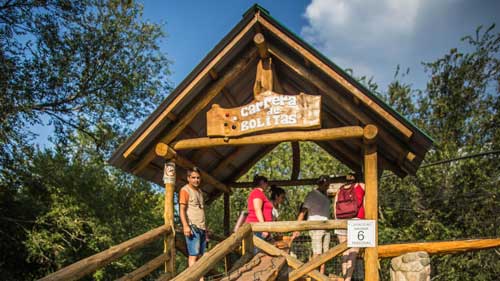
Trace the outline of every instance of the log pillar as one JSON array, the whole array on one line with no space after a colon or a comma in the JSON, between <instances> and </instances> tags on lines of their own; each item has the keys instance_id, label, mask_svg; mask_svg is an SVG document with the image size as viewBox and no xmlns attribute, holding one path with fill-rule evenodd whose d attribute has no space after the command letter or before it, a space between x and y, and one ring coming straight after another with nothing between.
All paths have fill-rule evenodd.
<instances>
[{"instance_id":1,"label":"log pillar","mask_svg":"<svg viewBox=\"0 0 500 281\"><path fill-rule=\"evenodd\" d=\"M175 167L175 158L171 158L165 163L164 174L163 178L165 186L165 192L164 215L164 223L166 227L173 230L174 228L174 195L176 178ZM175 276L175 231L171 231L169 235L167 235L164 241L164 253L170 253L170 258L165 264L165 272L169 273L171 276Z\"/></svg>"},{"instance_id":2,"label":"log pillar","mask_svg":"<svg viewBox=\"0 0 500 281\"><path fill-rule=\"evenodd\" d=\"M226 237L229 237L230 233L230 194L228 193L224 193L223 199L224 207L224 229L223 229L225 238Z\"/></svg>"},{"instance_id":3,"label":"log pillar","mask_svg":"<svg viewBox=\"0 0 500 281\"><path fill-rule=\"evenodd\" d=\"M225 193L223 194L224 214L224 220L223 218L224 226L224 230L223 228L225 238L229 237L230 233L230 195L229 193ZM231 261L229 257L230 256L226 256L224 261L225 267L226 272L228 272L231 267Z\"/></svg>"},{"instance_id":4,"label":"log pillar","mask_svg":"<svg viewBox=\"0 0 500 281\"><path fill-rule=\"evenodd\" d=\"M375 220L375 248L366 248L364 257L365 267L365 280L379 281L378 264L378 184L377 150L376 139L378 131L377 127L373 125L367 125L364 129L363 139L364 141L364 164L365 196L365 219L371 220Z\"/></svg>"}]
</instances>

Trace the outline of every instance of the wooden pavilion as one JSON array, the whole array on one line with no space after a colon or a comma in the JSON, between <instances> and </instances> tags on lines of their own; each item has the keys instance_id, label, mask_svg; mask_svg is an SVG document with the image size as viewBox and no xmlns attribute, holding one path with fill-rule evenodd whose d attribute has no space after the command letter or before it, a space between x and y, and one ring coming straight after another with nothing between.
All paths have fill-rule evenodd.
<instances>
[{"instance_id":1,"label":"wooden pavilion","mask_svg":"<svg viewBox=\"0 0 500 281\"><path fill-rule=\"evenodd\" d=\"M240 21L112 156L109 163L152 182L165 186L165 225L71 265L40 280L75 280L152 241L166 235L164 253L119 280L138 280L165 263L165 273L159 280L196 280L211 270L212 266L242 243L243 257L252 256L254 244L267 254L284 257L288 266L294 269L289 276L289 280L296 280L307 274L316 280L330 280L314 269L347 249L345 242L305 264L261 240L252 238L255 231L287 232L301 230L346 228L347 222L343 220L333 220L322 222L275 222L246 225L233 234L229 236L229 199L233 188L250 187L250 183L236 183L252 166L281 142L292 142L293 165L291 180L279 181L280 185L308 185L316 183L316 179L298 179L300 164L298 141L312 141L354 171L363 174L366 187L365 201L366 219L377 221L378 178L385 169L401 177L415 173L433 143L432 139L345 72L275 20L265 9L255 5L248 10ZM202 172L202 189L207 195L209 202L223 194L225 235L229 237L207 253L192 267L176 276L175 270L176 239L174 220L174 192L186 182L186 168L198 166ZM378 258L393 257L412 250L425 250L431 253L443 253L500 246L500 238L460 243L447 242L375 246L365 250L365 280L378 280ZM331 178L330 181L343 181L345 178Z\"/></svg>"},{"instance_id":2,"label":"wooden pavilion","mask_svg":"<svg viewBox=\"0 0 500 281\"><path fill-rule=\"evenodd\" d=\"M271 17L267 11L256 5L244 14L243 18L166 99L157 109L112 156L110 163L126 171L156 183L163 184L165 158L175 158L177 180L174 187L178 188L184 184L186 167L197 166L202 170L203 183L202 188L211 199L224 193L227 207L231 188L243 186L233 183L280 142L291 141L294 148L294 172L289 183L281 182L282 185L311 184L315 179L297 180L299 162L297 150L297 141L313 141L334 157L355 171L364 172L367 189L367 218L377 220L377 179L383 170L389 170L401 177L415 173L432 143L431 138L417 128L357 81ZM294 128L287 126L276 126L248 133L240 132L232 134L233 129L211 132L210 123L215 117L211 109L217 107L224 109L239 107L249 104L267 90L283 95L297 96L301 93L321 97L319 124ZM371 275L377 272L377 250L368 250L366 272ZM166 224L172 221L172 203L166 207ZM244 120L229 120L232 126L242 127ZM173 192L167 183L167 199L172 201ZM229 225L229 210L225 209L225 225Z\"/></svg>"}]
</instances>

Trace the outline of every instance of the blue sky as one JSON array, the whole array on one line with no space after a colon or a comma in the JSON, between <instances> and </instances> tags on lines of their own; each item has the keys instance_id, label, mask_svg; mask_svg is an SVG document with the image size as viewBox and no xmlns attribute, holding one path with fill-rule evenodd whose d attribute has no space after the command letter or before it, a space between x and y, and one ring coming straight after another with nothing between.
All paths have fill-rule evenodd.
<instances>
[{"instance_id":1,"label":"blue sky","mask_svg":"<svg viewBox=\"0 0 500 281\"><path fill-rule=\"evenodd\" d=\"M373 77L383 92L392 79L397 65L401 65L402 69L410 68L410 74L404 80L419 88L423 88L427 77L421 65L421 61L432 61L446 53L452 47L465 47L460 42L460 37L473 34L479 25L489 26L500 19L500 1L487 0L367 0L257 1L238 0L224 1L166 1L144 0L144 17L155 22L163 22L168 36L162 43L162 48L173 62L171 80L176 86L202 59L241 19L242 14L256 2L269 11L273 17L304 39L342 68L351 68L355 75Z\"/></svg>"},{"instance_id":2,"label":"blue sky","mask_svg":"<svg viewBox=\"0 0 500 281\"><path fill-rule=\"evenodd\" d=\"M424 88L427 77L421 64L424 61L430 62L442 56L452 47L464 48L460 41L463 36L473 34L479 25L488 26L493 23L500 23L500 1L490 0L328 0L251 1L247 0L197 1L188 0L178 1L142 0L144 7L144 18L153 22L162 23L168 36L161 41L161 48L172 62L170 79L174 86L178 85L215 45L241 20L243 13L256 3L267 9L274 18L298 35L342 68L351 68L355 76L371 76L379 86L379 91L384 92L393 78L397 64L403 69L410 68L410 73L403 79L417 88ZM36 141L44 146L48 145L47 137L53 133L49 126L34 126L35 131L40 135ZM144 120L138 120L136 127ZM498 25L496 32L500 30Z\"/></svg>"}]
</instances>

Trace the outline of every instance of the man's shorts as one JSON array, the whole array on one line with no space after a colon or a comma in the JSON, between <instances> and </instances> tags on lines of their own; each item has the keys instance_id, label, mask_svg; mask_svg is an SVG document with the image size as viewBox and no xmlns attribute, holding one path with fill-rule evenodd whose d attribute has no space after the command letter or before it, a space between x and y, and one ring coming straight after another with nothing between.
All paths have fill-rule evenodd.
<instances>
[{"instance_id":1,"label":"man's shorts","mask_svg":"<svg viewBox=\"0 0 500 281\"><path fill-rule=\"evenodd\" d=\"M190 237L186 236L186 240L188 255L191 256L200 256L204 254L206 247L206 231L197 227L193 225L190 225L191 230L192 234Z\"/></svg>"},{"instance_id":2,"label":"man's shorts","mask_svg":"<svg viewBox=\"0 0 500 281\"><path fill-rule=\"evenodd\" d=\"M313 254L321 254L327 251L328 251L330 242L330 234L328 231L322 230L310 230L309 233L311 240L312 250ZM309 216L308 220L313 221L327 220L329 218L317 215L316 215L314 216Z\"/></svg>"}]
</instances>

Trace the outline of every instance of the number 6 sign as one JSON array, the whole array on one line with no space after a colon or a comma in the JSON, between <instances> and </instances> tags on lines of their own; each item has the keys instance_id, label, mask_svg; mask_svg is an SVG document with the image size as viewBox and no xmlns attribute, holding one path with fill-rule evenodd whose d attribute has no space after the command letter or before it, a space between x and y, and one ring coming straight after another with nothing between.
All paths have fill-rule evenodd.
<instances>
[{"instance_id":1,"label":"number 6 sign","mask_svg":"<svg viewBox=\"0 0 500 281\"><path fill-rule=\"evenodd\" d=\"M350 247L362 248L371 247L375 247L375 220L348 220L347 231L347 246Z\"/></svg>"}]
</instances>

